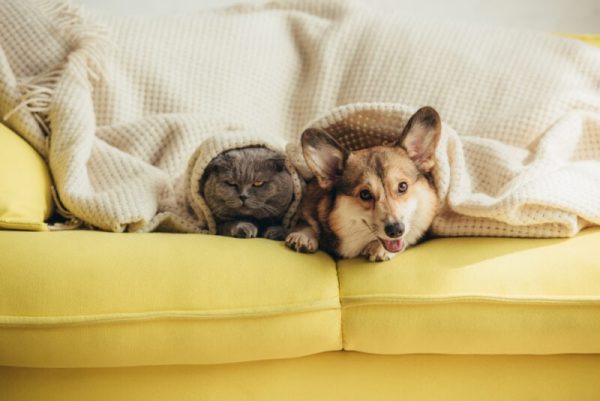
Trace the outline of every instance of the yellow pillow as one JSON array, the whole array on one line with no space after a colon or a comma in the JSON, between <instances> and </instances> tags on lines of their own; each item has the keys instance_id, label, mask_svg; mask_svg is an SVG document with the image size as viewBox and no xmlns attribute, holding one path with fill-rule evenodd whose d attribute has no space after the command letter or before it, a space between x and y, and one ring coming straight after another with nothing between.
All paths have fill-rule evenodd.
<instances>
[{"instance_id":1,"label":"yellow pillow","mask_svg":"<svg viewBox=\"0 0 600 401\"><path fill-rule=\"evenodd\" d=\"M44 221L51 215L53 206L51 192L51 181L47 166L41 156L23 139L4 125L0 124L0 229L29 230L44 231L48 229Z\"/></svg>"},{"instance_id":2,"label":"yellow pillow","mask_svg":"<svg viewBox=\"0 0 600 401\"><path fill-rule=\"evenodd\" d=\"M588 44L593 46L600 47L600 35L595 35L573 34L560 34L563 36L571 38L580 40Z\"/></svg>"}]
</instances>

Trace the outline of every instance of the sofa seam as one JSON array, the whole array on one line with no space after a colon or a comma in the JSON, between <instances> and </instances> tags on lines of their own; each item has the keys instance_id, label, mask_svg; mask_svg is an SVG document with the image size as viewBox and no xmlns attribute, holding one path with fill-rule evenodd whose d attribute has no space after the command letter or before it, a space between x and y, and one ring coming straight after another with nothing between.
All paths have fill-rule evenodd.
<instances>
[{"instance_id":1,"label":"sofa seam","mask_svg":"<svg viewBox=\"0 0 600 401\"><path fill-rule=\"evenodd\" d=\"M480 303L540 305L553 305L557 306L564 305L586 305L591 306L600 305L600 296L595 296L574 298L546 297L506 297L475 294L471 295L428 296L397 296L375 295L362 295L339 297L343 308L376 305L412 305L419 304L428 305L454 303Z\"/></svg>"},{"instance_id":2,"label":"sofa seam","mask_svg":"<svg viewBox=\"0 0 600 401\"><path fill-rule=\"evenodd\" d=\"M335 260L335 267L337 283L338 299L339 304L340 308L340 328L339 332L340 338L341 351L344 351L346 348L345 344L346 338L344 332L344 307L342 303L341 288L341 282L339 266L339 260Z\"/></svg>"},{"instance_id":3,"label":"sofa seam","mask_svg":"<svg viewBox=\"0 0 600 401\"><path fill-rule=\"evenodd\" d=\"M208 321L234 319L241 319L264 318L283 316L290 314L313 313L334 310L341 310L339 297L334 297L315 302L302 308L278 308L268 309L258 312L247 311L239 309L234 312L223 313L221 310L207 311L172 310L145 312L131 312L85 315L41 316L0 315L0 328L35 327L59 327L85 325L97 325L101 324L137 322L164 320L197 320Z\"/></svg>"}]
</instances>

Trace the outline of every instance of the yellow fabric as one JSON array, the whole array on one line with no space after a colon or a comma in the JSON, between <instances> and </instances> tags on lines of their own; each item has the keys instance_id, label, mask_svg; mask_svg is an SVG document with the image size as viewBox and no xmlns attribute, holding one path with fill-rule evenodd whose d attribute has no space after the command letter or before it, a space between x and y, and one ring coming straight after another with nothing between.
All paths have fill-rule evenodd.
<instances>
[{"instance_id":1,"label":"yellow fabric","mask_svg":"<svg viewBox=\"0 0 600 401\"><path fill-rule=\"evenodd\" d=\"M0 368L1 399L8 401L62 401L66 400L109 401L198 401L297 401L316 400L339 401L483 401L510 401L533 400L556 401L598 401L600 397L600 355L520 356L448 356L430 355L378 356L355 353L335 352L303 358L210 366L181 366L105 369L34 369Z\"/></svg>"},{"instance_id":2,"label":"yellow fabric","mask_svg":"<svg viewBox=\"0 0 600 401\"><path fill-rule=\"evenodd\" d=\"M520 354L577 353L600 353L600 259L596 258L600 240L600 229L588 229L573 239L541 240L478 238L435 239L415 247L386 263L374 264L358 259L339 262L338 270L342 307L341 317L335 264L326 254L308 255L292 253L281 243L264 240L243 240L203 235L161 234L118 234L82 231L42 233L0 231L0 336L0 365L43 367L91 367L178 364L208 364L292 357L340 349L343 335L345 349L384 354L429 353Z\"/></svg>"},{"instance_id":3,"label":"yellow fabric","mask_svg":"<svg viewBox=\"0 0 600 401\"><path fill-rule=\"evenodd\" d=\"M172 364L206 364L293 357L341 349L340 311L335 263L326 254L306 255L290 252L283 243L260 239L242 240L205 235L179 234L122 234L82 231L41 233L0 231L0 343L0 365L44 367L126 366Z\"/></svg>"},{"instance_id":4,"label":"yellow fabric","mask_svg":"<svg viewBox=\"0 0 600 401\"><path fill-rule=\"evenodd\" d=\"M36 151L20 137L5 126L0 123L0 229L28 230L41 231L48 230L44 220L48 218L52 212L52 200L50 188L50 178L46 164Z\"/></svg>"},{"instance_id":5,"label":"yellow fabric","mask_svg":"<svg viewBox=\"0 0 600 401\"><path fill-rule=\"evenodd\" d=\"M598 35L593 35L573 34L562 34L562 36L568 37L582 41L589 44L593 46L600 47L600 36Z\"/></svg>"},{"instance_id":6,"label":"yellow fabric","mask_svg":"<svg viewBox=\"0 0 600 401\"><path fill-rule=\"evenodd\" d=\"M342 305L344 349L386 354L422 353L487 354L600 353L600 257L600 228L584 230L576 238L550 240L479 238L450 238L433 240L409 249L389 262L374 265L358 259L343 261L338 265Z\"/></svg>"}]
</instances>

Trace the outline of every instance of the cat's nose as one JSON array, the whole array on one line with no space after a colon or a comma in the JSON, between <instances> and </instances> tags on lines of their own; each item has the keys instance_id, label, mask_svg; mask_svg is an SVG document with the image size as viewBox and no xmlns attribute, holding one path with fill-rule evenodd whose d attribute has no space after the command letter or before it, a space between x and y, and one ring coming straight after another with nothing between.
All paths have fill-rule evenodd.
<instances>
[{"instance_id":1,"label":"cat's nose","mask_svg":"<svg viewBox=\"0 0 600 401\"><path fill-rule=\"evenodd\" d=\"M244 195L240 195L239 198L242 202L245 202L248 198L248 196Z\"/></svg>"}]
</instances>

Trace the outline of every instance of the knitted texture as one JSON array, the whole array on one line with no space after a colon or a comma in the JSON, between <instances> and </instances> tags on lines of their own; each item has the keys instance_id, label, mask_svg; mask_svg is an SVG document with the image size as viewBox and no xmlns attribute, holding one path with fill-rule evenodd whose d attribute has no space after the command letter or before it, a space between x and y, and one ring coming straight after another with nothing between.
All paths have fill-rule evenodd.
<instances>
[{"instance_id":1,"label":"knitted texture","mask_svg":"<svg viewBox=\"0 0 600 401\"><path fill-rule=\"evenodd\" d=\"M348 146L357 148L390 141L401 129L412 111L426 104L437 109L444 123L433 179L445 206L432 227L437 234L554 237L571 236L589 224L600 224L600 51L570 39L522 31L420 20L392 14L383 15L353 1L278 1L259 6L242 6L184 16L105 18L84 16L65 3L6 0L0 10L0 111L10 125L47 157L64 212L101 229L143 231L156 229L199 232L214 232L214 224L199 194L198 179L211 157L226 149L254 144L289 150L291 170L308 175L298 148L299 135L308 125L325 128ZM293 224L293 209L285 220Z\"/></svg>"}]
</instances>

